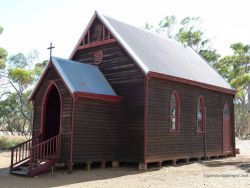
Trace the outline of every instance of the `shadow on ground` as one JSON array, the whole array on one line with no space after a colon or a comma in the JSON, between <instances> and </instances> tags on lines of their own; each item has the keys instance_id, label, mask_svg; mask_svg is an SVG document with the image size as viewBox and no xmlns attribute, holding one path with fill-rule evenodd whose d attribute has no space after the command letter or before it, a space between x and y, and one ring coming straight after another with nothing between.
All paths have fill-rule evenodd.
<instances>
[{"instance_id":1,"label":"shadow on ground","mask_svg":"<svg viewBox=\"0 0 250 188\"><path fill-rule=\"evenodd\" d=\"M41 188L50 187L54 187L70 185L80 183L95 181L121 177L126 176L143 173L148 173L139 171L135 167L131 166L123 166L125 167L113 168L108 168L102 169L98 168L87 171L83 169L78 168L74 170L72 174L68 174L66 169L61 169L63 168L58 169L53 173L49 172L42 174L37 177L30 178L24 176L8 175L9 168L0 168L0 187L20 187L18 188L26 187L24 188L31 187Z\"/></svg>"},{"instance_id":2,"label":"shadow on ground","mask_svg":"<svg viewBox=\"0 0 250 188\"><path fill-rule=\"evenodd\" d=\"M218 160L212 159L214 160L205 161L204 160L201 164L205 166L214 168L218 167L229 166L235 166L235 167L240 169L248 173L250 173L250 158L246 158L245 160L237 161ZM245 161L247 162L242 162Z\"/></svg>"}]
</instances>

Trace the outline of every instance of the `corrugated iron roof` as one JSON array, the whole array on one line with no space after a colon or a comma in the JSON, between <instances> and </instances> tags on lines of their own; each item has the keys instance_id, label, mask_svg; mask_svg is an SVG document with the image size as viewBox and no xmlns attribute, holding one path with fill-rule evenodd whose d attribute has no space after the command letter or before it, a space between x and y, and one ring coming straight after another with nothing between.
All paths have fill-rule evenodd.
<instances>
[{"instance_id":1,"label":"corrugated iron roof","mask_svg":"<svg viewBox=\"0 0 250 188\"><path fill-rule=\"evenodd\" d=\"M106 16L96 13L97 15L110 30L111 32L123 46L139 65L144 71L146 74L150 71L163 74L186 79L216 86L228 89L233 89L223 78L220 74L216 71L197 53L193 49L189 47L185 47L180 43L174 40L162 37L157 35L122 22Z\"/></svg>"},{"instance_id":2,"label":"corrugated iron roof","mask_svg":"<svg viewBox=\"0 0 250 188\"><path fill-rule=\"evenodd\" d=\"M231 90L234 90L224 79L219 73L215 70L197 53L193 49L189 47L185 47L180 43L172 39L166 38L160 36L136 27L130 25L109 17L103 15L96 11L73 51L71 54L69 59L73 58L74 55L83 37L86 33L90 26L93 20L98 17L110 31L116 39L125 49L146 74L150 72L154 72L166 75L193 81L207 84Z\"/></svg>"},{"instance_id":3,"label":"corrugated iron roof","mask_svg":"<svg viewBox=\"0 0 250 188\"><path fill-rule=\"evenodd\" d=\"M97 66L93 65L86 64L74 61L64 59L56 57L52 57L52 62L61 76L64 80L71 92L72 93L78 92L82 92L98 94L117 96L115 92Z\"/></svg>"}]
</instances>

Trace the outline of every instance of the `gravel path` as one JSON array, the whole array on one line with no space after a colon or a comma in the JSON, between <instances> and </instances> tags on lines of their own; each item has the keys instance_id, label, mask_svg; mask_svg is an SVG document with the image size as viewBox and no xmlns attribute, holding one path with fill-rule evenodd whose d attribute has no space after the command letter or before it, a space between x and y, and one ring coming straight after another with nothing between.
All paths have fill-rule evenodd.
<instances>
[{"instance_id":1,"label":"gravel path","mask_svg":"<svg viewBox=\"0 0 250 188\"><path fill-rule=\"evenodd\" d=\"M29 178L11 175L8 174L8 167L10 159L10 152L0 152L0 187L3 188L7 187L30 188L34 187L38 188L43 187L71 187L69 188L78 187L105 187L110 188L127 187L125 188L134 187L138 188L143 187L200 187L231 187L235 188L240 187L244 188L246 187L250 187L250 140L237 140L237 148L240 148L241 154L236 157L232 157L223 159L217 159L193 163L184 165L180 165L176 167L170 166L163 167L160 169L151 169L146 172L140 172L134 167L107 168L105 169L93 169L89 171L81 170L83 169L74 170L73 174L67 174L65 170L57 170L54 174L46 173L39 176L40 177Z\"/></svg>"}]
</instances>

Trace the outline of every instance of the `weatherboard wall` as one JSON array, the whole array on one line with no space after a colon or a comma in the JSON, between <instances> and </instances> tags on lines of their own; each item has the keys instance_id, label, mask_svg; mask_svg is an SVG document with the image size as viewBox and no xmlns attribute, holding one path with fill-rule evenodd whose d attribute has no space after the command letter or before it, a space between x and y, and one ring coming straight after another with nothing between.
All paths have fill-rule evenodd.
<instances>
[{"instance_id":1,"label":"weatherboard wall","mask_svg":"<svg viewBox=\"0 0 250 188\"><path fill-rule=\"evenodd\" d=\"M63 83L56 72L53 67L50 67L36 92L34 99L33 130L33 137L39 135L40 133L40 129L42 118L42 102L45 95L45 93L51 81L55 81L55 82L59 88L62 100L61 125L61 130L60 128L61 136L61 161L64 162L68 162L70 154L69 155L70 147L70 137L72 106L72 100L70 95L68 91L65 87Z\"/></svg>"},{"instance_id":2,"label":"weatherboard wall","mask_svg":"<svg viewBox=\"0 0 250 188\"><path fill-rule=\"evenodd\" d=\"M101 46L78 50L72 58L72 60L93 64L94 60L93 52L98 50L102 50L103 56L103 61L98 65L97 65L108 81L117 94L118 95L123 97L118 109L118 118L117 137L118 141L117 146L117 156L120 161L129 161L134 162L143 161L144 130L144 75L140 69L119 44L116 41L115 43L107 44ZM95 31L90 35L91 41L96 41L95 35L96 37L100 31L100 21L95 21L92 27L97 28L89 31Z\"/></svg>"},{"instance_id":3,"label":"weatherboard wall","mask_svg":"<svg viewBox=\"0 0 250 188\"><path fill-rule=\"evenodd\" d=\"M148 107L147 143L146 157L148 162L196 157L204 157L205 150L207 156L223 155L223 115L222 111L226 102L228 103L231 111L231 120L230 129L234 130L233 100L233 96L231 95L208 90L189 85L161 79L152 78L149 80ZM169 98L174 90L179 94L180 104L180 130L177 132L169 132ZM206 133L196 133L196 107L198 98L201 94L204 98L206 113ZM234 136L232 136L231 145L234 146Z\"/></svg>"},{"instance_id":4,"label":"weatherboard wall","mask_svg":"<svg viewBox=\"0 0 250 188\"><path fill-rule=\"evenodd\" d=\"M117 43L112 43L114 44L109 44L98 47L91 48L78 51L73 59L74 60L86 63L93 63L94 61L91 52L98 50L102 50L103 54L103 62L100 64L98 66L112 87L118 95L123 97L121 102L119 106L118 125L118 146L117 151L119 160L124 161L139 161L143 160L143 144L144 110L144 79L143 75L141 71L137 66L127 55L124 51Z\"/></svg>"},{"instance_id":5,"label":"weatherboard wall","mask_svg":"<svg viewBox=\"0 0 250 188\"><path fill-rule=\"evenodd\" d=\"M82 98L78 98L76 102L75 108L74 125L74 134L73 161L75 163L80 162L111 161L116 160L117 140L117 103L106 101L90 99Z\"/></svg>"}]
</instances>

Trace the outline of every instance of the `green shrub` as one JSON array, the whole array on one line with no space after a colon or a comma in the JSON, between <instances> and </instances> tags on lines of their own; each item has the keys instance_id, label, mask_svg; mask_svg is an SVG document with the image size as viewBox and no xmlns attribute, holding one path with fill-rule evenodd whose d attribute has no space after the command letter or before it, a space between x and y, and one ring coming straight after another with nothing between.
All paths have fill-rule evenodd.
<instances>
[{"instance_id":1,"label":"green shrub","mask_svg":"<svg viewBox=\"0 0 250 188\"><path fill-rule=\"evenodd\" d=\"M15 139L10 139L7 137L0 137L0 150L7 150L14 146L19 144L23 142L25 141L23 139L19 139L13 140Z\"/></svg>"}]
</instances>

